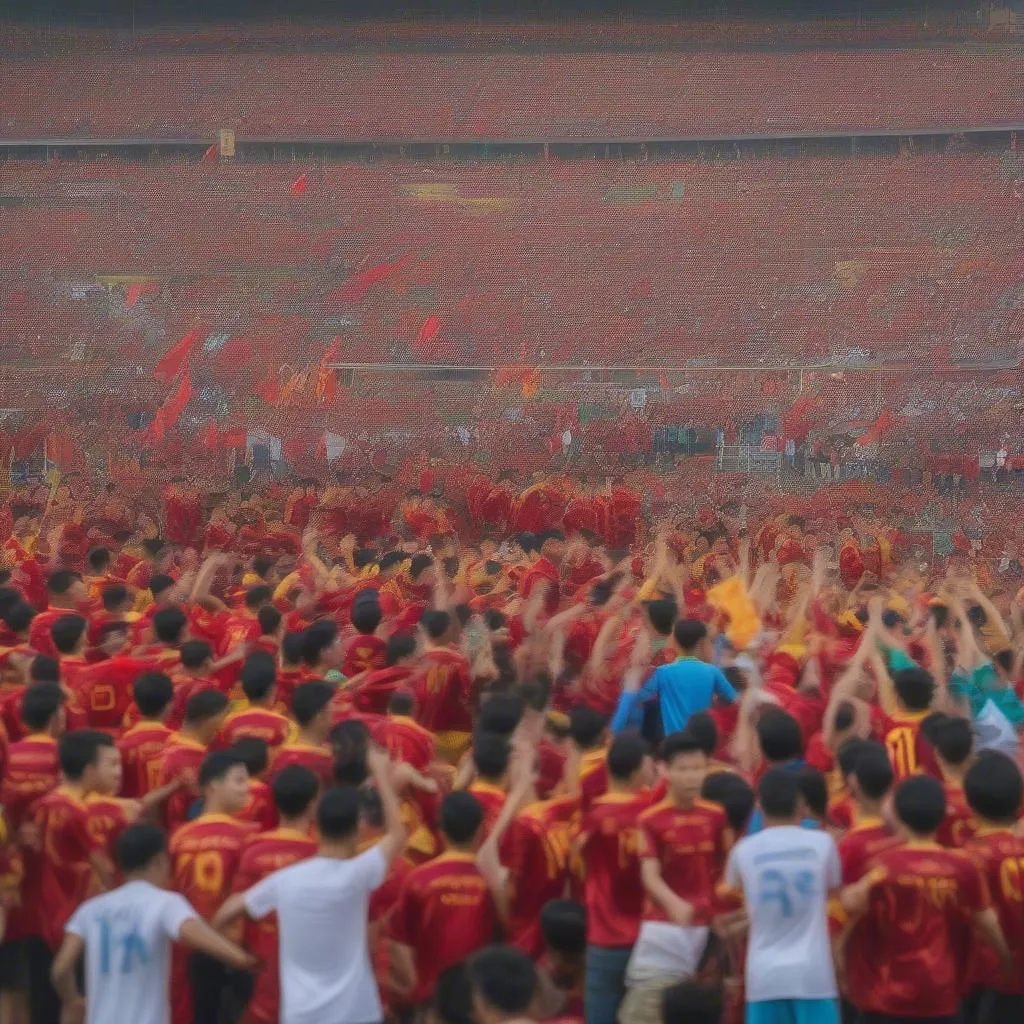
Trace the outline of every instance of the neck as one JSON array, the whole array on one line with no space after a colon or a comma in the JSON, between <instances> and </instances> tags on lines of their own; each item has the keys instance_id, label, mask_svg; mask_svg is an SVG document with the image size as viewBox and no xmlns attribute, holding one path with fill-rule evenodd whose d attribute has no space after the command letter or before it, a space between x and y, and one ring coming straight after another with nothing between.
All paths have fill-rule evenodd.
<instances>
[{"instance_id":1,"label":"neck","mask_svg":"<svg viewBox=\"0 0 1024 1024\"><path fill-rule=\"evenodd\" d=\"M883 814L882 808L884 803L879 800L871 800L860 798L856 801L857 810L861 817L870 818L881 818Z\"/></svg>"},{"instance_id":2,"label":"neck","mask_svg":"<svg viewBox=\"0 0 1024 1024\"><path fill-rule=\"evenodd\" d=\"M682 810L688 810L693 808L697 798L696 796L689 796L682 798L672 795L672 800L676 807Z\"/></svg>"},{"instance_id":3,"label":"neck","mask_svg":"<svg viewBox=\"0 0 1024 1024\"><path fill-rule=\"evenodd\" d=\"M637 793L641 787L638 783L627 781L619 781L609 777L608 792L614 794L626 794L631 795Z\"/></svg>"},{"instance_id":4,"label":"neck","mask_svg":"<svg viewBox=\"0 0 1024 1024\"><path fill-rule=\"evenodd\" d=\"M940 760L940 765L945 781L953 783L961 786L966 772L964 766L954 766Z\"/></svg>"},{"instance_id":5,"label":"neck","mask_svg":"<svg viewBox=\"0 0 1024 1024\"><path fill-rule=\"evenodd\" d=\"M305 745L314 746L320 746L323 741L322 737L307 730L299 728L297 736L297 741Z\"/></svg>"},{"instance_id":6,"label":"neck","mask_svg":"<svg viewBox=\"0 0 1024 1024\"><path fill-rule=\"evenodd\" d=\"M179 734L186 739L191 740L205 746L206 742L203 736L193 727L186 724L179 730Z\"/></svg>"},{"instance_id":7,"label":"neck","mask_svg":"<svg viewBox=\"0 0 1024 1024\"><path fill-rule=\"evenodd\" d=\"M312 821L312 815L302 815L302 816L291 818L282 817L280 821L280 828L300 833L304 835L309 832Z\"/></svg>"},{"instance_id":8,"label":"neck","mask_svg":"<svg viewBox=\"0 0 1024 1024\"><path fill-rule=\"evenodd\" d=\"M318 851L319 856L340 860L351 859L357 853L357 839L354 837L340 840L321 839Z\"/></svg>"},{"instance_id":9,"label":"neck","mask_svg":"<svg viewBox=\"0 0 1024 1024\"><path fill-rule=\"evenodd\" d=\"M88 791L85 785L81 781L65 780L63 784L64 789L71 795L79 799L84 798Z\"/></svg>"},{"instance_id":10,"label":"neck","mask_svg":"<svg viewBox=\"0 0 1024 1024\"><path fill-rule=\"evenodd\" d=\"M445 837L444 842L445 852L450 853L472 855L476 852L473 844L456 844Z\"/></svg>"},{"instance_id":11,"label":"neck","mask_svg":"<svg viewBox=\"0 0 1024 1024\"><path fill-rule=\"evenodd\" d=\"M230 816L231 812L218 801L204 798L203 805L203 816L210 815L223 815Z\"/></svg>"},{"instance_id":12,"label":"neck","mask_svg":"<svg viewBox=\"0 0 1024 1024\"><path fill-rule=\"evenodd\" d=\"M796 815L785 817L773 817L765 814L764 819L765 828L787 826L798 826L801 819Z\"/></svg>"}]
</instances>

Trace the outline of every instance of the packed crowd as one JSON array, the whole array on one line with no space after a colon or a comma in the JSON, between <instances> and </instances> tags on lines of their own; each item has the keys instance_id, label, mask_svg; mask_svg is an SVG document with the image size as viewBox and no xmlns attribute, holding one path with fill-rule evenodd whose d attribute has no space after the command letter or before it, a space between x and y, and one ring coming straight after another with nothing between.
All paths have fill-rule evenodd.
<instances>
[{"instance_id":1,"label":"packed crowd","mask_svg":"<svg viewBox=\"0 0 1024 1024\"><path fill-rule=\"evenodd\" d=\"M1024 789L1017 733L1024 723L1024 603L1016 551L968 543L928 565L886 519L847 507L807 517L712 497L674 509L623 482L590 487L549 477L522 484L471 477L459 488L391 492L383 484L208 494L177 481L157 499L108 487L90 496L52 482L11 491L0 515L0 759L2 790L0 1013L7 1022L368 1024L384 1019L489 1024L518 1020L799 1024L933 1020L994 1024L1024 1020Z\"/></svg>"}]
</instances>

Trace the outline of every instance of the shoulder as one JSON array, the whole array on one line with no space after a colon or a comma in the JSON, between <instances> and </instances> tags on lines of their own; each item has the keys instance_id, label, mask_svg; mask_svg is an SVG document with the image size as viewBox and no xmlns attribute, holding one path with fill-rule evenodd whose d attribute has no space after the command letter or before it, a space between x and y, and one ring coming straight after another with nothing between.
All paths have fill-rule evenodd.
<instances>
[{"instance_id":1,"label":"shoulder","mask_svg":"<svg viewBox=\"0 0 1024 1024\"><path fill-rule=\"evenodd\" d=\"M647 825L654 823L663 818L675 808L669 799L665 799L656 803L642 811L638 817L638 824Z\"/></svg>"},{"instance_id":2,"label":"shoulder","mask_svg":"<svg viewBox=\"0 0 1024 1024\"><path fill-rule=\"evenodd\" d=\"M721 805L701 799L697 799L694 805L695 809L703 815L712 819L717 823L725 823L727 820L727 815Z\"/></svg>"}]
</instances>

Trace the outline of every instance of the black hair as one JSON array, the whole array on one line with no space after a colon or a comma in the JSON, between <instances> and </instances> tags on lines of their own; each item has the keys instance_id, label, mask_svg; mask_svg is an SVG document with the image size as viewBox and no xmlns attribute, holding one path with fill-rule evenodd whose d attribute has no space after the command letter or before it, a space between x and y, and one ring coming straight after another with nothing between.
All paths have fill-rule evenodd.
<instances>
[{"instance_id":1,"label":"black hair","mask_svg":"<svg viewBox=\"0 0 1024 1024\"><path fill-rule=\"evenodd\" d=\"M521 697L515 693L497 693L487 698L481 706L477 720L477 729L482 732L486 732L505 737L511 737L521 721L524 709Z\"/></svg>"},{"instance_id":2,"label":"black hair","mask_svg":"<svg viewBox=\"0 0 1024 1024\"><path fill-rule=\"evenodd\" d=\"M682 730L670 734L663 739L659 751L659 758L670 766L673 760L679 756L697 753L706 756L700 742L691 734L686 731Z\"/></svg>"},{"instance_id":3,"label":"black hair","mask_svg":"<svg viewBox=\"0 0 1024 1024\"><path fill-rule=\"evenodd\" d=\"M756 732L761 750L766 760L776 763L783 763L798 759L803 751L803 739L798 721L790 714L780 709L770 709L757 721Z\"/></svg>"},{"instance_id":4,"label":"black hair","mask_svg":"<svg viewBox=\"0 0 1024 1024\"><path fill-rule=\"evenodd\" d=\"M955 717L947 717L937 728L933 736L929 740L937 753L945 762L955 767L964 765L972 755L974 738L970 723L966 719Z\"/></svg>"},{"instance_id":5,"label":"black hair","mask_svg":"<svg viewBox=\"0 0 1024 1024\"><path fill-rule=\"evenodd\" d=\"M410 559L409 576L414 580L425 570L434 564L434 560L430 555L424 554L417 554Z\"/></svg>"},{"instance_id":6,"label":"black hair","mask_svg":"<svg viewBox=\"0 0 1024 1024\"><path fill-rule=\"evenodd\" d=\"M117 837L114 849L116 862L124 874L131 874L139 872L150 866L158 857L167 852L167 837L163 830L156 825L145 823L137 823L129 826Z\"/></svg>"},{"instance_id":7,"label":"black hair","mask_svg":"<svg viewBox=\"0 0 1024 1024\"><path fill-rule=\"evenodd\" d=\"M642 766L646 757L650 755L650 749L646 741L640 736L634 733L623 733L616 736L609 748L606 760L608 775L616 781L623 783L631 779Z\"/></svg>"},{"instance_id":8,"label":"black hair","mask_svg":"<svg viewBox=\"0 0 1024 1024\"><path fill-rule=\"evenodd\" d=\"M337 786L324 792L320 800L317 812L317 823L319 832L322 838L328 840L343 840L351 838L358 829L360 817L360 801L359 790L352 786Z\"/></svg>"},{"instance_id":9,"label":"black hair","mask_svg":"<svg viewBox=\"0 0 1024 1024\"><path fill-rule=\"evenodd\" d=\"M28 686L21 695L20 708L20 717L27 730L31 733L43 731L64 704L65 698L63 690L58 682L40 682Z\"/></svg>"},{"instance_id":10,"label":"black hair","mask_svg":"<svg viewBox=\"0 0 1024 1024\"><path fill-rule=\"evenodd\" d=\"M81 579L79 574L70 570L65 569L55 571L48 577L47 584L47 588L50 593L56 595L63 595L67 593L73 585Z\"/></svg>"},{"instance_id":11,"label":"black hair","mask_svg":"<svg viewBox=\"0 0 1024 1024\"><path fill-rule=\"evenodd\" d=\"M204 689L192 695L186 702L184 718L185 724L196 725L214 718L224 713L229 704L227 696L217 689Z\"/></svg>"},{"instance_id":12,"label":"black hair","mask_svg":"<svg viewBox=\"0 0 1024 1024\"><path fill-rule=\"evenodd\" d=\"M411 633L397 633L389 638L386 645L386 663L390 668L402 661L412 657L416 650L416 639Z\"/></svg>"},{"instance_id":13,"label":"black hair","mask_svg":"<svg viewBox=\"0 0 1024 1024\"><path fill-rule=\"evenodd\" d=\"M766 817L779 818L792 818L796 813L802 795L798 773L785 768L771 768L762 778L758 787L758 797L761 808Z\"/></svg>"},{"instance_id":14,"label":"black hair","mask_svg":"<svg viewBox=\"0 0 1024 1024\"><path fill-rule=\"evenodd\" d=\"M705 754L710 758L718 747L718 730L714 719L708 711L698 711L690 716L686 724L686 731L697 740Z\"/></svg>"},{"instance_id":15,"label":"black hair","mask_svg":"<svg viewBox=\"0 0 1024 1024\"><path fill-rule=\"evenodd\" d=\"M453 611L458 622L464 627L468 622L472 616L472 610L468 604L463 603L459 603L454 606Z\"/></svg>"},{"instance_id":16,"label":"black hair","mask_svg":"<svg viewBox=\"0 0 1024 1024\"><path fill-rule=\"evenodd\" d=\"M1009 757L997 751L985 750L980 752L976 761L968 769L964 777L964 795L969 806L974 813L987 821L1000 824L1015 825L1024 804L1024 777L1019 766Z\"/></svg>"},{"instance_id":17,"label":"black hair","mask_svg":"<svg viewBox=\"0 0 1024 1024\"><path fill-rule=\"evenodd\" d=\"M266 699L271 692L276 682L276 664L273 655L265 651L256 650L248 655L243 664L240 676L241 687L243 692L250 702L257 703Z\"/></svg>"},{"instance_id":18,"label":"black hair","mask_svg":"<svg viewBox=\"0 0 1024 1024\"><path fill-rule=\"evenodd\" d=\"M415 707L415 698L412 692L408 690L396 690L391 694L388 704L388 710L390 714L401 716L410 716Z\"/></svg>"},{"instance_id":19,"label":"black hair","mask_svg":"<svg viewBox=\"0 0 1024 1024\"><path fill-rule=\"evenodd\" d=\"M297 764L292 764L283 768L274 775L271 784L271 790L275 807L282 818L295 818L307 812L319 795L320 785L317 775L307 767Z\"/></svg>"},{"instance_id":20,"label":"black hair","mask_svg":"<svg viewBox=\"0 0 1024 1024\"><path fill-rule=\"evenodd\" d=\"M583 906L576 901L564 899L551 899L543 905L540 915L541 932L547 948L563 955L582 957L586 950L586 912Z\"/></svg>"},{"instance_id":21,"label":"black hair","mask_svg":"<svg viewBox=\"0 0 1024 1024\"><path fill-rule=\"evenodd\" d=\"M371 547L362 547L355 550L352 557L355 569L361 569L373 564L376 560L377 554L375 549Z\"/></svg>"},{"instance_id":22,"label":"black hair","mask_svg":"<svg viewBox=\"0 0 1024 1024\"><path fill-rule=\"evenodd\" d=\"M844 779L855 772L860 756L871 746L870 742L859 737L854 736L847 739L840 746L836 754L836 759L841 775Z\"/></svg>"},{"instance_id":23,"label":"black hair","mask_svg":"<svg viewBox=\"0 0 1024 1024\"><path fill-rule=\"evenodd\" d=\"M152 622L154 634L160 642L170 645L175 645L180 642L188 624L187 617L183 610L175 606L159 609L154 615Z\"/></svg>"},{"instance_id":24,"label":"black hair","mask_svg":"<svg viewBox=\"0 0 1024 1024\"><path fill-rule=\"evenodd\" d=\"M893 678L896 693L901 703L908 709L914 711L923 711L929 708L934 698L936 686L930 673L920 667L911 667L899 670Z\"/></svg>"},{"instance_id":25,"label":"black hair","mask_svg":"<svg viewBox=\"0 0 1024 1024\"><path fill-rule=\"evenodd\" d=\"M142 543L143 551L149 556L154 557L162 552L164 548L164 541L159 538L145 538Z\"/></svg>"},{"instance_id":26,"label":"black hair","mask_svg":"<svg viewBox=\"0 0 1024 1024\"><path fill-rule=\"evenodd\" d=\"M432 1011L442 1024L476 1024L473 1008L473 992L466 964L458 963L448 968L439 975L434 991L431 1006Z\"/></svg>"},{"instance_id":27,"label":"black hair","mask_svg":"<svg viewBox=\"0 0 1024 1024\"><path fill-rule=\"evenodd\" d=\"M1015 660L1015 656L1014 651L1010 648L1005 648L993 654L993 660L1004 672L1009 673L1013 671Z\"/></svg>"},{"instance_id":28,"label":"black hair","mask_svg":"<svg viewBox=\"0 0 1024 1024\"><path fill-rule=\"evenodd\" d=\"M281 651L282 661L295 666L302 660L305 647L305 631L287 631L281 641Z\"/></svg>"},{"instance_id":29,"label":"black hair","mask_svg":"<svg viewBox=\"0 0 1024 1024\"><path fill-rule=\"evenodd\" d=\"M882 615L882 624L888 629L894 629L905 621L898 611L891 609L886 609Z\"/></svg>"},{"instance_id":30,"label":"black hair","mask_svg":"<svg viewBox=\"0 0 1024 1024\"><path fill-rule=\"evenodd\" d=\"M352 624L358 633L365 635L372 635L379 626L383 618L383 614L380 604L375 601L356 601L353 606L351 612L351 618Z\"/></svg>"},{"instance_id":31,"label":"black hair","mask_svg":"<svg viewBox=\"0 0 1024 1024\"><path fill-rule=\"evenodd\" d=\"M293 692L291 704L292 714L299 726L304 728L329 705L335 694L335 686L323 680L312 680L298 684Z\"/></svg>"},{"instance_id":32,"label":"black hair","mask_svg":"<svg viewBox=\"0 0 1024 1024\"><path fill-rule=\"evenodd\" d=\"M972 626L979 629L985 626L988 620L987 614L982 606L975 604L971 604L967 609L967 619Z\"/></svg>"},{"instance_id":33,"label":"black hair","mask_svg":"<svg viewBox=\"0 0 1024 1024\"><path fill-rule=\"evenodd\" d=\"M33 659L30 665L30 679L31 683L42 682L60 682L60 665L57 659L49 656L40 654Z\"/></svg>"},{"instance_id":34,"label":"black hair","mask_svg":"<svg viewBox=\"0 0 1024 1024\"><path fill-rule=\"evenodd\" d=\"M507 737L489 732L483 732L478 730L473 741L472 758L478 774L485 779L498 779L507 771L511 753L511 745Z\"/></svg>"},{"instance_id":35,"label":"black hair","mask_svg":"<svg viewBox=\"0 0 1024 1024\"><path fill-rule=\"evenodd\" d=\"M360 787L360 806L361 818L364 823L372 828L377 829L383 828L384 820L383 804L380 794L375 788L365 787Z\"/></svg>"},{"instance_id":36,"label":"black hair","mask_svg":"<svg viewBox=\"0 0 1024 1024\"><path fill-rule=\"evenodd\" d=\"M662 636L667 637L672 634L674 624L678 614L678 607L676 601L671 598L660 598L647 602L646 611L648 619L655 632Z\"/></svg>"},{"instance_id":37,"label":"black hair","mask_svg":"<svg viewBox=\"0 0 1024 1024\"><path fill-rule=\"evenodd\" d=\"M537 712L545 711L550 701L551 681L549 677L542 672L523 682L518 689L525 708Z\"/></svg>"},{"instance_id":38,"label":"black hair","mask_svg":"<svg viewBox=\"0 0 1024 1024\"><path fill-rule=\"evenodd\" d=\"M949 609L946 605L934 603L930 605L930 613L936 627L940 629L945 627L949 621Z\"/></svg>"},{"instance_id":39,"label":"black hair","mask_svg":"<svg viewBox=\"0 0 1024 1024\"><path fill-rule=\"evenodd\" d=\"M157 597L165 591L171 589L175 586L175 580L170 575L164 574L154 574L149 581L149 589L154 598Z\"/></svg>"},{"instance_id":40,"label":"black hair","mask_svg":"<svg viewBox=\"0 0 1024 1024\"><path fill-rule=\"evenodd\" d=\"M834 719L834 727L836 731L845 731L852 727L855 721L855 709L853 704L849 701L844 700L838 703Z\"/></svg>"},{"instance_id":41,"label":"black hair","mask_svg":"<svg viewBox=\"0 0 1024 1024\"><path fill-rule=\"evenodd\" d=\"M257 611L257 619L260 629L261 635L267 635L275 633L281 624L282 618L281 612L271 604L266 604Z\"/></svg>"},{"instance_id":42,"label":"black hair","mask_svg":"<svg viewBox=\"0 0 1024 1024\"><path fill-rule=\"evenodd\" d=\"M179 653L182 666L192 671L200 669L206 661L213 659L213 648L206 640L189 640L182 644Z\"/></svg>"},{"instance_id":43,"label":"black hair","mask_svg":"<svg viewBox=\"0 0 1024 1024\"><path fill-rule=\"evenodd\" d=\"M470 843L478 833L484 822L484 811L478 799L472 794L466 791L455 791L446 795L442 800L439 815L439 827L443 834L451 843L461 846Z\"/></svg>"},{"instance_id":44,"label":"black hair","mask_svg":"<svg viewBox=\"0 0 1024 1024\"><path fill-rule=\"evenodd\" d=\"M524 953L512 946L495 945L483 948L468 960L468 972L475 995L503 1016L520 1017L527 1014L537 994L539 987L539 976L533 961Z\"/></svg>"},{"instance_id":45,"label":"black hair","mask_svg":"<svg viewBox=\"0 0 1024 1024\"><path fill-rule=\"evenodd\" d=\"M314 665L318 662L324 651L333 644L337 636L337 627L334 621L330 619L319 619L308 627L304 632L302 659L309 665Z\"/></svg>"},{"instance_id":46,"label":"black hair","mask_svg":"<svg viewBox=\"0 0 1024 1024\"><path fill-rule=\"evenodd\" d=\"M258 777L266 770L269 760L269 751L266 741L256 736L242 736L232 744L230 751L246 768L251 777Z\"/></svg>"},{"instance_id":47,"label":"black hair","mask_svg":"<svg viewBox=\"0 0 1024 1024\"><path fill-rule=\"evenodd\" d=\"M28 630L37 613L31 605L23 601L18 601L6 609L3 615L4 621L13 632L20 634Z\"/></svg>"},{"instance_id":48,"label":"black hair","mask_svg":"<svg viewBox=\"0 0 1024 1024\"><path fill-rule=\"evenodd\" d=\"M664 1024L720 1024L724 1010L724 993L720 984L701 981L686 981L666 988L662 997L662 1010L661 1019Z\"/></svg>"},{"instance_id":49,"label":"black hair","mask_svg":"<svg viewBox=\"0 0 1024 1024\"><path fill-rule=\"evenodd\" d=\"M21 592L15 588L4 585L0 585L0 615L4 615L8 609L21 601ZM7 573L3 580L5 584L10 577L9 570L4 569L0 569L0 575Z\"/></svg>"},{"instance_id":50,"label":"black hair","mask_svg":"<svg viewBox=\"0 0 1024 1024\"><path fill-rule=\"evenodd\" d=\"M451 626L451 616L447 611L427 609L422 615L421 624L430 639L436 641L444 637Z\"/></svg>"},{"instance_id":51,"label":"black hair","mask_svg":"<svg viewBox=\"0 0 1024 1024\"><path fill-rule=\"evenodd\" d=\"M895 778L891 762L884 747L876 743L864 742L859 750L852 773L856 780L858 789L870 800L879 801L891 791Z\"/></svg>"},{"instance_id":52,"label":"black hair","mask_svg":"<svg viewBox=\"0 0 1024 1024\"><path fill-rule=\"evenodd\" d=\"M203 759L200 765L198 775L198 787L202 789L214 782L223 781L233 768L246 765L244 761L234 750L222 750L208 753Z\"/></svg>"},{"instance_id":53,"label":"black hair","mask_svg":"<svg viewBox=\"0 0 1024 1024\"><path fill-rule=\"evenodd\" d=\"M330 737L335 757L333 771L335 780L342 785L361 786L369 777L367 758L370 742L369 731L365 723L357 719L351 719L340 722L331 730Z\"/></svg>"},{"instance_id":54,"label":"black hair","mask_svg":"<svg viewBox=\"0 0 1024 1024\"><path fill-rule=\"evenodd\" d=\"M108 734L98 730L80 729L66 733L60 738L58 746L58 756L61 772L66 779L75 782L81 780L86 770L95 763L101 747L114 747L113 738Z\"/></svg>"},{"instance_id":55,"label":"black hair","mask_svg":"<svg viewBox=\"0 0 1024 1024\"><path fill-rule=\"evenodd\" d=\"M135 703L141 715L146 718L151 719L160 717L173 700L174 694L174 685L168 676L160 672L145 672L138 677L133 685L133 695Z\"/></svg>"},{"instance_id":56,"label":"black hair","mask_svg":"<svg viewBox=\"0 0 1024 1024\"><path fill-rule=\"evenodd\" d=\"M273 592L272 588L268 585L264 584L250 586L246 592L244 601L245 607L249 610L255 610L266 604L272 600Z\"/></svg>"},{"instance_id":57,"label":"black hair","mask_svg":"<svg viewBox=\"0 0 1024 1024\"><path fill-rule=\"evenodd\" d=\"M828 798L828 786L824 774L819 770L806 764L797 773L798 785L805 804L814 818L823 819L827 816Z\"/></svg>"},{"instance_id":58,"label":"black hair","mask_svg":"<svg viewBox=\"0 0 1024 1024\"><path fill-rule=\"evenodd\" d=\"M895 811L899 820L909 831L918 836L929 836L936 832L944 820L946 812L946 797L942 786L936 779L923 775L916 775L906 779L896 788L894 802Z\"/></svg>"},{"instance_id":59,"label":"black hair","mask_svg":"<svg viewBox=\"0 0 1024 1024\"><path fill-rule=\"evenodd\" d=\"M710 773L702 783L701 798L720 805L725 812L730 826L738 835L746 829L756 801L754 791L748 782L736 773L728 771Z\"/></svg>"},{"instance_id":60,"label":"black hair","mask_svg":"<svg viewBox=\"0 0 1024 1024\"><path fill-rule=\"evenodd\" d=\"M696 648L699 643L708 636L706 625L699 620L691 619L683 619L676 622L673 631L673 636L678 647L684 651L691 651Z\"/></svg>"},{"instance_id":61,"label":"black hair","mask_svg":"<svg viewBox=\"0 0 1024 1024\"><path fill-rule=\"evenodd\" d=\"M579 748L586 750L597 746L604 732L608 725L609 719L588 705L580 704L570 710L569 717L569 732L573 741Z\"/></svg>"},{"instance_id":62,"label":"black hair","mask_svg":"<svg viewBox=\"0 0 1024 1024\"><path fill-rule=\"evenodd\" d=\"M111 554L108 548L102 547L96 547L89 551L87 557L90 567L95 573L102 573L106 571L109 566L111 559Z\"/></svg>"},{"instance_id":63,"label":"black hair","mask_svg":"<svg viewBox=\"0 0 1024 1024\"><path fill-rule=\"evenodd\" d=\"M257 555L252 560L251 564L253 573L260 577L261 579L265 579L276 563L275 559L267 555Z\"/></svg>"},{"instance_id":64,"label":"black hair","mask_svg":"<svg viewBox=\"0 0 1024 1024\"><path fill-rule=\"evenodd\" d=\"M127 586L120 584L112 584L103 589L101 598L104 609L110 612L115 612L129 599L130 595Z\"/></svg>"},{"instance_id":65,"label":"black hair","mask_svg":"<svg viewBox=\"0 0 1024 1024\"><path fill-rule=\"evenodd\" d=\"M52 623L50 631L54 646L59 654L71 654L85 633L88 625L87 621L83 616L75 614L61 615Z\"/></svg>"},{"instance_id":66,"label":"black hair","mask_svg":"<svg viewBox=\"0 0 1024 1024\"><path fill-rule=\"evenodd\" d=\"M398 551L392 551L386 553L380 557L378 564L381 571L385 571L393 566L398 565L411 559L407 553Z\"/></svg>"}]
</instances>

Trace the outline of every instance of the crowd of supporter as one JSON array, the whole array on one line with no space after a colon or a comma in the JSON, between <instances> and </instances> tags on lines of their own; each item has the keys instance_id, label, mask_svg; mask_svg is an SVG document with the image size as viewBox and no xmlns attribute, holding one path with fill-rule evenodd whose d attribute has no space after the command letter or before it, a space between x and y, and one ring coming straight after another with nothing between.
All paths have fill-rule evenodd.
<instances>
[{"instance_id":1,"label":"crowd of supporter","mask_svg":"<svg viewBox=\"0 0 1024 1024\"><path fill-rule=\"evenodd\" d=\"M523 1020L785 1024L935 1020L985 1024L1024 1020L1024 789L1017 732L1024 724L1024 574L1008 524L994 542L964 519L947 555L923 562L916 540L882 510L822 504L814 510L721 495L653 496L636 479L591 485L552 476L517 482L466 474L441 489L426 471L417 490L382 483L210 492L178 480L158 496L109 486L94 495L52 482L10 491L0 517L0 762L2 774L0 1012L8 1022L136 1021L360 1024L385 1019L487 1024Z\"/></svg>"}]
</instances>

